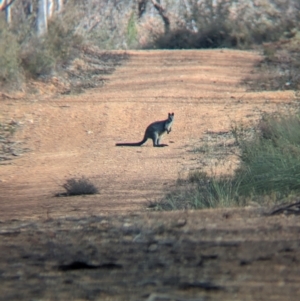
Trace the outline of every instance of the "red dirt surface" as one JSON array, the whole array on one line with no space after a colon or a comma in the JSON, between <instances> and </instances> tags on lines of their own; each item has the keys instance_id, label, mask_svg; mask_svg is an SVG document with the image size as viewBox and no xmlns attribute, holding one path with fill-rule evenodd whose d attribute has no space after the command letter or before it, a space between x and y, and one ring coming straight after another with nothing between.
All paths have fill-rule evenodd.
<instances>
[{"instance_id":1,"label":"red dirt surface","mask_svg":"<svg viewBox=\"0 0 300 301\"><path fill-rule=\"evenodd\" d=\"M84 94L68 96L34 95L24 100L0 100L2 119L21 121L22 127L17 132L15 139L23 142L30 151L12 162L11 165L1 166L0 183L1 206L0 219L45 217L45 212L50 212L52 217L70 215L74 209L83 214L96 214L106 212L136 212L144 209L146 201L155 199L161 196L169 185L173 184L179 176L197 167L195 160L199 154L188 153L186 149L191 149L207 131L214 132L229 131L234 121L247 123L257 120L263 111L272 111L294 102L294 95L293 91L279 92L247 92L241 81L253 72L253 66L260 58L257 53L225 50L213 51L130 51L130 60L109 77L109 81L103 88L90 90ZM115 142L128 141L140 141L148 124L154 121L167 118L167 112L175 112L175 120L172 132L163 138L163 143L168 143L169 147L154 149L150 140L144 147L133 148L115 147ZM60 186L69 178L83 176L91 179L99 187L101 194L83 198L62 199L52 198L55 193L64 191Z\"/></svg>"},{"instance_id":2,"label":"red dirt surface","mask_svg":"<svg viewBox=\"0 0 300 301\"><path fill-rule=\"evenodd\" d=\"M262 58L255 52L224 50L185 51L129 51L130 58L110 76L104 86L78 95L60 96L45 92L13 100L1 97L0 102L0 121L17 120L21 125L14 137L30 150L7 164L0 166L0 261L1 295L7 300L156 300L299 300L300 262L299 240L300 221L295 216L264 217L261 209L222 209L197 212L146 213L146 202L160 198L174 185L178 177L196 169L208 169L212 166L203 166L199 157L206 155L189 151L196 147L207 132L228 132L235 121L248 125L258 120L262 113L288 108L296 101L294 91L276 92L250 92L241 83L247 77L255 75L254 65ZM167 118L167 112L175 112L175 122L171 133L162 139L169 147L153 148L151 140L141 147L115 147L116 142L140 142L148 123ZM55 194L64 191L61 185L68 179L83 176L92 180L100 190L98 195L57 198ZM236 156L230 155L220 172L231 172L238 163Z\"/></svg>"}]
</instances>

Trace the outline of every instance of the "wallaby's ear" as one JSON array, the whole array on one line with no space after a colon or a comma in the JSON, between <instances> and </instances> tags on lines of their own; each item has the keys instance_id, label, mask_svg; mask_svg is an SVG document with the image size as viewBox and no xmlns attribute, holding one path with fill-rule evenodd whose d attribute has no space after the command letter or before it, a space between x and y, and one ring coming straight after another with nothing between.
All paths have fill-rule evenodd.
<instances>
[{"instance_id":1,"label":"wallaby's ear","mask_svg":"<svg viewBox=\"0 0 300 301\"><path fill-rule=\"evenodd\" d=\"M174 116L174 113L170 114L170 115Z\"/></svg>"}]
</instances>

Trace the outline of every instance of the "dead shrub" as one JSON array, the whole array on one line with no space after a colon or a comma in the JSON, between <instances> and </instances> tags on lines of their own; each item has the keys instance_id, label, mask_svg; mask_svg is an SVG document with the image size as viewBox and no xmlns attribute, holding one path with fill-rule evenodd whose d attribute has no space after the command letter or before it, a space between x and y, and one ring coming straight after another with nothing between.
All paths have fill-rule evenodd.
<instances>
[{"instance_id":1,"label":"dead shrub","mask_svg":"<svg viewBox=\"0 0 300 301\"><path fill-rule=\"evenodd\" d=\"M79 179L72 178L67 180L65 184L61 185L66 191L66 193L62 194L57 194L57 196L67 196L84 195L88 195L100 193L98 189L91 181L84 177L82 177Z\"/></svg>"}]
</instances>

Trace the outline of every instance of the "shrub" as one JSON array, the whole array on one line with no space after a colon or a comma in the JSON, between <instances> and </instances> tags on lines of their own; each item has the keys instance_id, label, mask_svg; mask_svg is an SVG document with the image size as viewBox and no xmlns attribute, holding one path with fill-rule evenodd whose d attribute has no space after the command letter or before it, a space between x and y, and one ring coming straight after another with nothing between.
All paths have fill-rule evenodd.
<instances>
[{"instance_id":1,"label":"shrub","mask_svg":"<svg viewBox=\"0 0 300 301\"><path fill-rule=\"evenodd\" d=\"M26 74L31 77L36 78L45 75L49 75L54 69L56 64L55 62L55 58L53 54L42 39L32 38L29 44L25 46L21 54L21 58L22 66Z\"/></svg>"},{"instance_id":2,"label":"shrub","mask_svg":"<svg viewBox=\"0 0 300 301\"><path fill-rule=\"evenodd\" d=\"M29 42L25 44L21 55L22 61L22 66L26 72L33 77L45 76L49 75L60 67L66 65L69 61L75 57L83 41L82 37L75 32L73 23L63 19L58 16L50 20L47 34L43 37L32 37Z\"/></svg>"},{"instance_id":3,"label":"shrub","mask_svg":"<svg viewBox=\"0 0 300 301\"><path fill-rule=\"evenodd\" d=\"M168 194L160 201L155 203L155 207L152 203L152 207L153 207L159 210L170 210L193 209L198 209L222 207L237 205L238 201L236 197L237 191L237 186L230 176L213 177L203 172L196 172L190 174L189 178L185 181L179 181L176 189Z\"/></svg>"},{"instance_id":4,"label":"shrub","mask_svg":"<svg viewBox=\"0 0 300 301\"><path fill-rule=\"evenodd\" d=\"M68 16L57 16L50 20L49 23L48 32L45 38L45 42L46 46L50 51L56 59L56 64L64 65L65 64L77 55L83 42L83 37L75 32L75 27L74 20L69 20Z\"/></svg>"},{"instance_id":5,"label":"shrub","mask_svg":"<svg viewBox=\"0 0 300 301\"><path fill-rule=\"evenodd\" d=\"M19 69L20 65L19 54L19 46L15 35L10 32L7 26L4 21L0 21L0 41L1 39L0 48L0 81L6 84L12 83L19 80L21 75Z\"/></svg>"},{"instance_id":6,"label":"shrub","mask_svg":"<svg viewBox=\"0 0 300 301\"><path fill-rule=\"evenodd\" d=\"M300 190L300 165L299 161L300 149L300 117L299 113L293 114L289 113L288 115L265 115L259 123L257 132L252 141L246 141L239 138L239 142L241 149L241 167L237 172L236 177L241 177L241 182L239 188L239 195L245 195L254 194L259 195L269 194L275 192L279 198L285 197L292 191L296 192Z\"/></svg>"},{"instance_id":7,"label":"shrub","mask_svg":"<svg viewBox=\"0 0 300 301\"><path fill-rule=\"evenodd\" d=\"M63 184L63 188L66 190L66 194L65 195L69 196L80 195L84 195L95 194L99 193L99 191L97 187L89 180L84 177L83 177L79 179L72 178L67 180L65 184Z\"/></svg>"},{"instance_id":8,"label":"shrub","mask_svg":"<svg viewBox=\"0 0 300 301\"><path fill-rule=\"evenodd\" d=\"M150 48L167 49L185 49L210 48L229 47L236 46L236 41L232 39L227 29L225 28L219 28L215 25L212 25L198 32L194 32L190 30L185 28L172 30L166 34L160 35L154 39L154 41ZM148 48L149 46L145 47Z\"/></svg>"}]
</instances>

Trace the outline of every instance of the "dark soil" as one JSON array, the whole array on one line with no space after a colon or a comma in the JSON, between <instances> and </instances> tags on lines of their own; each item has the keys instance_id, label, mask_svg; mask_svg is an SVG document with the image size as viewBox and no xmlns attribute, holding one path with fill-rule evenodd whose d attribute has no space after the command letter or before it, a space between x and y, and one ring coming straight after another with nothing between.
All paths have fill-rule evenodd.
<instances>
[{"instance_id":1,"label":"dark soil","mask_svg":"<svg viewBox=\"0 0 300 301\"><path fill-rule=\"evenodd\" d=\"M300 221L298 216L264 216L258 209L223 210L216 209L194 212L150 213L122 216L97 216L86 218L51 219L37 222L28 221L24 222L14 221L2 223L0 233L0 264L1 300L167 300L298 300L300 292L299 281L300 244L299 239Z\"/></svg>"}]
</instances>

